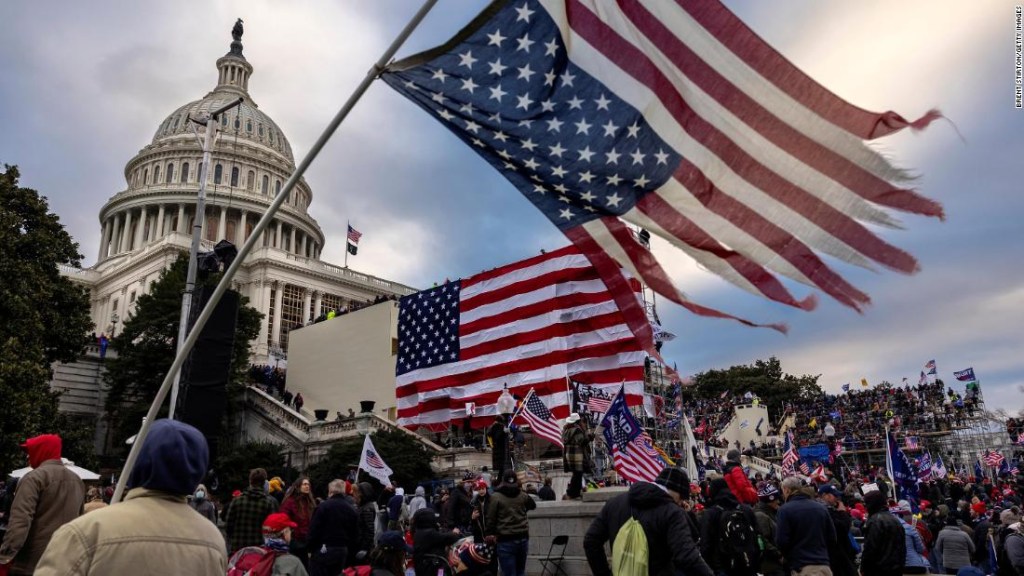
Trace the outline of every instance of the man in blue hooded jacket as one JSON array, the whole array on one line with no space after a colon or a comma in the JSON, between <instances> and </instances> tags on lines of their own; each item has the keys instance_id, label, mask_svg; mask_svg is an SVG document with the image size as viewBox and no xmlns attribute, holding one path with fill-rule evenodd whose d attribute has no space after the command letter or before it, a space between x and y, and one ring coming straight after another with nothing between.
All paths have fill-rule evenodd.
<instances>
[{"instance_id":1,"label":"man in blue hooded jacket","mask_svg":"<svg viewBox=\"0 0 1024 576\"><path fill-rule=\"evenodd\" d=\"M201 432L182 422L164 419L154 422L127 481L129 490L123 502L84 515L57 530L36 569L35 576L132 574L155 569L161 574L183 576L225 574L227 562L225 541L216 526L190 507L186 500L206 474L209 455L207 443Z\"/></svg>"}]
</instances>

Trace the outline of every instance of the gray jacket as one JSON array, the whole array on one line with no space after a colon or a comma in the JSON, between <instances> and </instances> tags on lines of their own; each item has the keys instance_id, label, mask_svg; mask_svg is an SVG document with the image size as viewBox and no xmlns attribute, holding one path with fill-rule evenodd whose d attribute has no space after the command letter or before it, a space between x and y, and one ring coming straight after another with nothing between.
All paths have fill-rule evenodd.
<instances>
[{"instance_id":1,"label":"gray jacket","mask_svg":"<svg viewBox=\"0 0 1024 576\"><path fill-rule=\"evenodd\" d=\"M935 549L942 561L942 566L947 569L957 569L967 566L971 566L971 560L974 550L973 540L957 526L950 526L946 525L940 532L935 544Z\"/></svg>"},{"instance_id":2,"label":"gray jacket","mask_svg":"<svg viewBox=\"0 0 1024 576\"><path fill-rule=\"evenodd\" d=\"M1024 575L1024 534L1017 533L1008 535L1005 541L1005 548L1007 556L1017 575Z\"/></svg>"}]
</instances>

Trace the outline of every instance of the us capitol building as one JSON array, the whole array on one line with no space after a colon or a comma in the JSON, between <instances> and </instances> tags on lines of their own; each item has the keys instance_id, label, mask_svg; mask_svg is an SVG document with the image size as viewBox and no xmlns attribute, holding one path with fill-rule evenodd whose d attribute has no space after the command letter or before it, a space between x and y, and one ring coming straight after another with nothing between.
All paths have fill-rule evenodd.
<instances>
[{"instance_id":1,"label":"us capitol building","mask_svg":"<svg viewBox=\"0 0 1024 576\"><path fill-rule=\"evenodd\" d=\"M113 195L99 211L102 234L97 263L88 269L61 268L63 273L91 290L91 316L97 333L112 334L133 312L135 303L190 244L198 196L202 149L188 118L204 118L212 111L242 96L244 102L221 116L220 134L212 151L201 251L211 250L216 241L227 239L240 248L296 166L291 147L281 128L257 106L247 90L253 67L242 54L241 31L237 30L229 53L217 60L217 86L202 98L179 107L160 123L151 142L125 165L126 189ZM314 196L309 184L300 180L234 278L232 287L249 298L250 304L265 315L253 350L255 363L269 363L287 354L289 332L327 311L372 301L377 296L404 295L415 291L409 287L320 260L326 235L308 211Z\"/></svg>"}]
</instances>

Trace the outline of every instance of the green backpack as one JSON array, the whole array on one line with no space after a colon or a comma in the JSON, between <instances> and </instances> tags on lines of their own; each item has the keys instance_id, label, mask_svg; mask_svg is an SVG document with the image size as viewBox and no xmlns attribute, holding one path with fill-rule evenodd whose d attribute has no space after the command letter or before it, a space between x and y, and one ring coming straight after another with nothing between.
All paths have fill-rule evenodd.
<instances>
[{"instance_id":1,"label":"green backpack","mask_svg":"<svg viewBox=\"0 0 1024 576\"><path fill-rule=\"evenodd\" d=\"M614 576L648 576L649 550L646 535L642 526L633 515L631 510L631 517L619 530L614 540L612 548L612 572Z\"/></svg>"}]
</instances>

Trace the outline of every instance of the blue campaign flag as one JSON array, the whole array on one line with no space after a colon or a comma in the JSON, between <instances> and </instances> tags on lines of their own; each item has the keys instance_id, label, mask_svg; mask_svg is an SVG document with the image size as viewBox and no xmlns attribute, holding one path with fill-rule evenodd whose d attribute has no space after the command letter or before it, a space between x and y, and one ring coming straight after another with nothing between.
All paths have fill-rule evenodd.
<instances>
[{"instance_id":1,"label":"blue campaign flag","mask_svg":"<svg viewBox=\"0 0 1024 576\"><path fill-rule=\"evenodd\" d=\"M973 466L974 470L974 474L976 481L981 481L984 477L981 465L979 460L976 460Z\"/></svg>"},{"instance_id":2,"label":"blue campaign flag","mask_svg":"<svg viewBox=\"0 0 1024 576\"><path fill-rule=\"evenodd\" d=\"M918 474L912 463L896 442L893 433L889 430L887 441L888 457L890 461L893 477L892 479L897 488L897 495L905 499L914 501L918 501Z\"/></svg>"},{"instance_id":3,"label":"blue campaign flag","mask_svg":"<svg viewBox=\"0 0 1024 576\"><path fill-rule=\"evenodd\" d=\"M1003 458L1000 462L999 469L999 475L1008 474L1010 473L1010 465L1008 459Z\"/></svg>"},{"instance_id":4,"label":"blue campaign flag","mask_svg":"<svg viewBox=\"0 0 1024 576\"><path fill-rule=\"evenodd\" d=\"M963 381L968 382L976 380L975 373L974 375L973 367L969 367L964 370L958 371L954 371L955 378L959 381Z\"/></svg>"}]
</instances>

